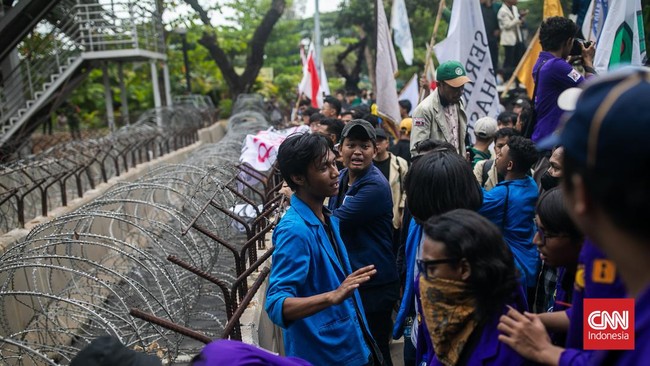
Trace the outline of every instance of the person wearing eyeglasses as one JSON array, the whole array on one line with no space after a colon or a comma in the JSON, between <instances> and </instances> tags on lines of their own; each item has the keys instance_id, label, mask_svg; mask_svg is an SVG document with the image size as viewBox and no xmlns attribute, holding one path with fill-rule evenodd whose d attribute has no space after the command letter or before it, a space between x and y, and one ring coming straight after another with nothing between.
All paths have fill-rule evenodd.
<instances>
[{"instance_id":1,"label":"person wearing eyeglasses","mask_svg":"<svg viewBox=\"0 0 650 366\"><path fill-rule=\"evenodd\" d=\"M422 225L428 218L459 208L478 210L482 202L481 190L472 173L470 165L456 150L454 146L447 142L425 140L418 144L418 155L414 157L414 161L405 180L405 187L407 194L406 208L413 217L408 225L408 233L405 241L400 250L401 264L400 269L403 274L403 295L393 330L393 340L404 336L404 365L419 365L430 358L433 352L426 328L420 320L421 316L416 313L417 283L418 273L416 260L419 256L423 234Z\"/></svg>"},{"instance_id":2,"label":"person wearing eyeglasses","mask_svg":"<svg viewBox=\"0 0 650 366\"><path fill-rule=\"evenodd\" d=\"M571 307L572 295L580 251L584 240L584 236L572 221L564 204L562 191L557 188L553 188L542 195L537 203L535 221L537 229L533 242L536 246L539 253L543 268L538 278L533 304L533 313L549 313L561 311ZM553 332L552 339L555 344L564 345L566 328Z\"/></svg>"},{"instance_id":3,"label":"person wearing eyeglasses","mask_svg":"<svg viewBox=\"0 0 650 366\"><path fill-rule=\"evenodd\" d=\"M519 283L512 253L504 241L498 228L492 222L473 211L462 209L457 209L429 219L423 225L424 234L421 251L421 258L417 262L420 275L417 281L419 296L418 306L429 334L428 341L434 352L425 360L427 365L521 365L526 361L511 348L498 341L499 334L497 327L501 315L506 314L510 308L525 309L526 305L522 289Z\"/></svg>"}]
</instances>

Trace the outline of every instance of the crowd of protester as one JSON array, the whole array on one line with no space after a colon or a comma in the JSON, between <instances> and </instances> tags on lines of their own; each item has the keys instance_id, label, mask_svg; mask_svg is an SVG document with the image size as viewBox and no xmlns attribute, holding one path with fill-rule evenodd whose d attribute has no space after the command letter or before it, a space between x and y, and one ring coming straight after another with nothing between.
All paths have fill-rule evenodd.
<instances>
[{"instance_id":1,"label":"crowd of protester","mask_svg":"<svg viewBox=\"0 0 650 366\"><path fill-rule=\"evenodd\" d=\"M335 272L339 279L322 288L309 285L309 280L288 282L275 278L285 272L285 254L274 255L267 307L275 323L285 328L285 346L297 341L288 336L318 313L308 313L301 319L277 318L278 297L288 301L322 295L326 300L319 311L342 308L308 330L319 350L330 352L328 362L305 346L287 354L316 364L393 365L388 346L390 339L404 338L404 365L545 364L642 364L649 350L642 346L650 337L647 311L638 305L649 302L650 273L640 264L650 256L642 211L648 201L647 157L639 150L650 133L650 116L640 96L650 92L650 71L637 69L597 77L592 67L594 45L581 45L582 74L568 62L577 27L570 19L555 17L544 20L539 34L543 49L534 71L538 84L534 101L522 94L510 99L500 115L478 119L469 137L462 94L465 84L472 82L459 62L443 62L437 70L437 85L417 107L403 102L398 136L390 136L388 128L361 103L344 107L333 98L326 98L326 109L349 115L332 151L344 169L335 169L323 147L302 150L320 151L302 160L305 173L285 174L281 154L277 155L284 178L298 185L291 202L299 207L308 187L323 186L312 209L319 222L304 217L302 221L323 230L307 238L275 238L276 247L310 247L311 256L329 261L326 266L290 257L292 272L307 276L325 276L332 264L349 270ZM637 300L636 349L625 351L597 351L585 349L583 342L583 299L632 297ZM341 321L347 325L346 335L364 341L353 350L351 341L329 339L329 329L342 328ZM335 133L312 125L320 119L308 117L313 131L334 138ZM313 139L307 135L290 136L283 145ZM346 284L355 288L342 299L336 296ZM618 139L633 144L636 154L619 145ZM318 174L327 176L326 183L320 184ZM337 187L337 194L328 194L327 188ZM321 251L340 254L324 256Z\"/></svg>"},{"instance_id":2,"label":"crowd of protester","mask_svg":"<svg viewBox=\"0 0 650 366\"><path fill-rule=\"evenodd\" d=\"M394 121L400 132L395 137L372 109L368 93L344 93L325 97L322 109L314 109L309 100L300 101L297 119L310 127L311 133L290 135L280 146L277 156L279 170L291 191L290 207L273 232L274 250L265 306L270 319L283 330L285 359L245 345L217 344L196 357L195 365L218 349L242 348L241 353L273 365L391 365L390 340L404 338L404 365L516 365L534 363L557 365L642 365L650 358L650 322L650 249L646 210L650 202L650 161L644 147L650 137L650 69L635 68L598 76L592 68L594 45L581 45L582 74L568 62L577 27L570 19L554 17L544 20L539 33L543 51L533 71L538 84L532 101L522 93L509 101L501 114L478 119L469 137L462 95L465 84L472 82L459 62L446 62L437 67L437 87L417 106L400 101L402 121ZM588 350L583 344L584 298L634 298L636 302L635 349L622 351ZM518 13L514 1L506 1L496 16L508 64L520 56L521 26L526 13Z\"/></svg>"}]
</instances>

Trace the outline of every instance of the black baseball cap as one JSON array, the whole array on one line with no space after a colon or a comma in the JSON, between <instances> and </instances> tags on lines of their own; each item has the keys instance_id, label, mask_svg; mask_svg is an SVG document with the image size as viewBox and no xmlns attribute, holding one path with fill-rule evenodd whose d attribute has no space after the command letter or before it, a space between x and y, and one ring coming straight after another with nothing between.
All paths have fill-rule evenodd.
<instances>
[{"instance_id":1,"label":"black baseball cap","mask_svg":"<svg viewBox=\"0 0 650 366\"><path fill-rule=\"evenodd\" d=\"M379 139L384 139L384 140L388 139L388 137L385 130L382 128L376 128L375 130L376 134L376 138Z\"/></svg>"},{"instance_id":2,"label":"black baseball cap","mask_svg":"<svg viewBox=\"0 0 650 366\"><path fill-rule=\"evenodd\" d=\"M377 135L375 128L367 121L362 119L355 119L348 122L343 129L341 137L341 140L345 139L353 130L355 135L359 135L365 137L373 141L376 141Z\"/></svg>"}]
</instances>

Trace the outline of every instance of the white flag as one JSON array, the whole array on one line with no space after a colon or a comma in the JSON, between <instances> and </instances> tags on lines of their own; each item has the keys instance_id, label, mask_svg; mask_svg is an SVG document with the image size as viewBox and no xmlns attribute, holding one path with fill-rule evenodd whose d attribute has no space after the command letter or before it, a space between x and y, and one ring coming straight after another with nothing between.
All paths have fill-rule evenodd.
<instances>
[{"instance_id":1,"label":"white flag","mask_svg":"<svg viewBox=\"0 0 650 366\"><path fill-rule=\"evenodd\" d=\"M397 96L396 84L394 76L398 69L397 62L388 24L382 0L376 0L377 12L377 27L376 82L376 101L378 114L389 123L384 125L384 129L396 136L397 136L397 128L394 126L401 121Z\"/></svg>"},{"instance_id":2,"label":"white flag","mask_svg":"<svg viewBox=\"0 0 650 366\"><path fill-rule=\"evenodd\" d=\"M406 64L411 66L413 59L413 43L406 6L404 0L393 0L393 4L391 14L391 20L390 24L393 30L395 43L399 48Z\"/></svg>"},{"instance_id":3,"label":"white flag","mask_svg":"<svg viewBox=\"0 0 650 366\"><path fill-rule=\"evenodd\" d=\"M325 95L326 96L331 95L330 89L328 84L328 80L326 74L323 62L321 60L320 67L320 89L319 91L321 95Z\"/></svg>"},{"instance_id":4,"label":"white flag","mask_svg":"<svg viewBox=\"0 0 650 366\"><path fill-rule=\"evenodd\" d=\"M603 24L607 16L608 6L608 0L592 0L589 6L582 25L582 33L586 40L596 42L600 36L603 28Z\"/></svg>"},{"instance_id":5,"label":"white flag","mask_svg":"<svg viewBox=\"0 0 650 366\"><path fill-rule=\"evenodd\" d=\"M488 46L486 33L479 1L454 0L448 33L446 39L434 46L434 51L440 63L455 60L464 65L467 75L473 82L464 85L464 96L466 103L465 110L468 116L468 127L472 136L474 122L481 117L488 116L496 118L499 104L495 75L493 71L490 53Z\"/></svg>"},{"instance_id":6,"label":"white flag","mask_svg":"<svg viewBox=\"0 0 650 366\"><path fill-rule=\"evenodd\" d=\"M603 29L597 44L594 65L595 69L600 73L607 72L612 66L629 64L637 66L643 65L646 56L645 41L640 0L610 0L606 18L603 25Z\"/></svg>"},{"instance_id":7,"label":"white flag","mask_svg":"<svg viewBox=\"0 0 650 366\"><path fill-rule=\"evenodd\" d=\"M418 104L419 102L418 76L416 72L403 88L399 94L398 101L405 100L409 100L411 104L412 108L408 115L410 116L412 112Z\"/></svg>"}]
</instances>

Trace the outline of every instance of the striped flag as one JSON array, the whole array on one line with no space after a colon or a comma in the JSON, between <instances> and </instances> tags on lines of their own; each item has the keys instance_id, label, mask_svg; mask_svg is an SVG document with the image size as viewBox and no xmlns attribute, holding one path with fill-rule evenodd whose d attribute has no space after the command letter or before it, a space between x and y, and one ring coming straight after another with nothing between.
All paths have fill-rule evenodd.
<instances>
[{"instance_id":1,"label":"striped flag","mask_svg":"<svg viewBox=\"0 0 650 366\"><path fill-rule=\"evenodd\" d=\"M310 46L306 61L303 67L303 77L299 86L299 94L304 94L311 99L311 105L315 108L321 108L323 105L323 93L319 76L319 71L316 66L314 59L314 51L313 46Z\"/></svg>"}]
</instances>

